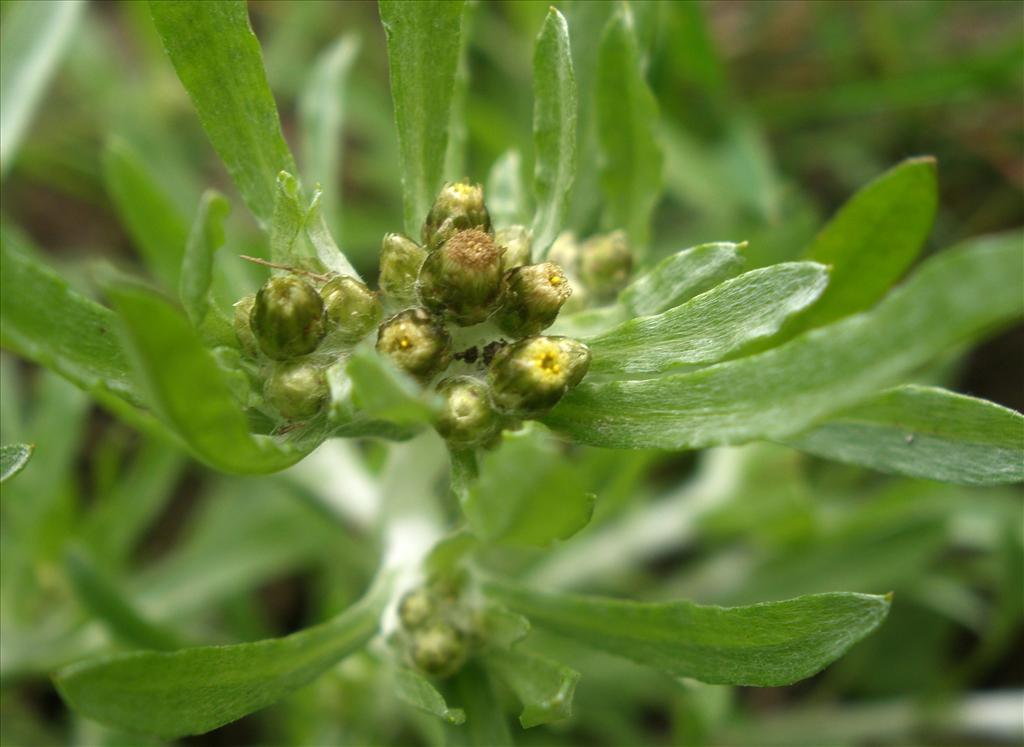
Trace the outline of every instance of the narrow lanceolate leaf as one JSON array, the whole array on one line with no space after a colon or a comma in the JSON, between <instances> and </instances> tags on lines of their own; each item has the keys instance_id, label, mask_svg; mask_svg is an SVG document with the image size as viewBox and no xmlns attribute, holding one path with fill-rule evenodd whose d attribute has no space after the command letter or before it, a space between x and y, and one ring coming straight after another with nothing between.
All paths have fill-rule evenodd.
<instances>
[{"instance_id":1,"label":"narrow lanceolate leaf","mask_svg":"<svg viewBox=\"0 0 1024 747\"><path fill-rule=\"evenodd\" d=\"M460 0L423 0L419 2L406 2L402 0L382 0L378 6L387 39L391 89L400 150L405 209L405 228L408 236L419 237L422 223L442 183L449 132L453 92L461 42L461 19L464 3Z\"/></svg>"},{"instance_id":2,"label":"narrow lanceolate leaf","mask_svg":"<svg viewBox=\"0 0 1024 747\"><path fill-rule=\"evenodd\" d=\"M542 257L563 226L567 212L575 173L577 116L577 96L567 23L561 12L551 7L536 41L533 61L534 83L534 112L533 121L535 149L534 190L537 208L533 223L534 248Z\"/></svg>"},{"instance_id":3,"label":"narrow lanceolate leaf","mask_svg":"<svg viewBox=\"0 0 1024 747\"><path fill-rule=\"evenodd\" d=\"M662 179L662 152L657 140L658 110L656 99L645 81L635 35L632 13L627 5L623 5L609 22L602 37L598 54L595 95L595 111L601 163L601 180L605 198L608 228L624 228L635 248L642 253L649 240L651 216L661 191Z\"/></svg>"},{"instance_id":4,"label":"narrow lanceolate leaf","mask_svg":"<svg viewBox=\"0 0 1024 747\"><path fill-rule=\"evenodd\" d=\"M303 233L306 219L306 211L298 181L290 172L282 171L277 176L272 217L270 224L270 252L272 261L292 266L301 266L306 253Z\"/></svg>"},{"instance_id":5,"label":"narrow lanceolate leaf","mask_svg":"<svg viewBox=\"0 0 1024 747\"><path fill-rule=\"evenodd\" d=\"M5 15L0 45L0 175L5 174L12 164L26 128L68 45L80 14L87 5L80 0L57 0L43 3L25 2L14 4Z\"/></svg>"},{"instance_id":6,"label":"narrow lanceolate leaf","mask_svg":"<svg viewBox=\"0 0 1024 747\"><path fill-rule=\"evenodd\" d=\"M578 672L548 659L520 651L510 651L506 649L494 649L485 655L486 663L513 691L524 707L519 718L523 729L568 718L572 715L572 702L576 685L580 676Z\"/></svg>"},{"instance_id":7,"label":"narrow lanceolate leaf","mask_svg":"<svg viewBox=\"0 0 1024 747\"><path fill-rule=\"evenodd\" d=\"M131 237L135 248L149 271L168 288L177 288L189 230L187 221L161 186L156 175L140 154L124 140L114 137L107 144L103 154L103 172L105 186L121 221Z\"/></svg>"},{"instance_id":8,"label":"narrow lanceolate leaf","mask_svg":"<svg viewBox=\"0 0 1024 747\"><path fill-rule=\"evenodd\" d=\"M861 465L886 472L962 484L996 484L1024 481L1024 416L990 402L931 387L906 386L888 391L839 414L811 431L786 440L791 446L834 460Z\"/></svg>"},{"instance_id":9,"label":"narrow lanceolate leaf","mask_svg":"<svg viewBox=\"0 0 1024 747\"><path fill-rule=\"evenodd\" d=\"M3 243L0 276L0 307L4 324L0 325L0 339L4 346L56 372L84 390L96 393L108 392L135 404L141 403L142 397L135 384L129 364L116 334L117 320L112 312L78 293L53 271L13 249L5 236Z\"/></svg>"},{"instance_id":10,"label":"narrow lanceolate leaf","mask_svg":"<svg viewBox=\"0 0 1024 747\"><path fill-rule=\"evenodd\" d=\"M533 427L505 435L501 448L481 454L473 474L474 464L465 465L460 459L453 459L453 484L471 529L484 540L519 545L547 545L558 539L567 539L589 523L593 510L595 495L587 491L584 476L565 461L545 434Z\"/></svg>"},{"instance_id":11,"label":"narrow lanceolate leaf","mask_svg":"<svg viewBox=\"0 0 1024 747\"><path fill-rule=\"evenodd\" d=\"M209 138L253 214L262 222L269 223L273 208L277 175L283 170L295 173L292 156L282 134L277 109L266 78L259 42L250 27L245 0L183 0L169 3L157 0L150 3L152 17L177 74L189 94Z\"/></svg>"},{"instance_id":12,"label":"narrow lanceolate leaf","mask_svg":"<svg viewBox=\"0 0 1024 747\"><path fill-rule=\"evenodd\" d=\"M403 667L396 670L395 675L395 693L399 699L418 709L435 716L450 724L457 725L465 722L465 712L459 708L450 708L447 704L444 697L426 678L414 671Z\"/></svg>"},{"instance_id":13,"label":"narrow lanceolate leaf","mask_svg":"<svg viewBox=\"0 0 1024 747\"><path fill-rule=\"evenodd\" d=\"M678 307L654 316L635 318L587 341L593 353L591 372L630 378L658 374L676 366L713 363L741 349L748 343L774 334L791 315L813 303L821 294L829 281L826 267L815 263L801 262L779 264L749 272L726 282Z\"/></svg>"},{"instance_id":14,"label":"narrow lanceolate leaf","mask_svg":"<svg viewBox=\"0 0 1024 747\"><path fill-rule=\"evenodd\" d=\"M863 188L847 202L818 235L805 253L804 258L831 266L831 280L828 289L817 304L800 320L799 328L804 329L824 325L842 317L868 308L882 298L891 285L900 279L920 252L931 229L937 206L937 187L935 161L931 156L904 161Z\"/></svg>"},{"instance_id":15,"label":"narrow lanceolate leaf","mask_svg":"<svg viewBox=\"0 0 1024 747\"><path fill-rule=\"evenodd\" d=\"M166 739L204 733L267 706L309 682L359 648L376 633L382 601L379 591L328 622L285 637L235 645L188 648L173 652L136 652L89 660L65 668L54 678L60 694L77 712L96 721L134 733L154 734Z\"/></svg>"},{"instance_id":16,"label":"narrow lanceolate leaf","mask_svg":"<svg viewBox=\"0 0 1024 747\"><path fill-rule=\"evenodd\" d=\"M526 188L523 181L521 156L517 150L511 149L500 156L492 166L487 179L485 191L488 210L494 225L500 228L515 224L522 224L526 222L527 203Z\"/></svg>"},{"instance_id":17,"label":"narrow lanceolate leaf","mask_svg":"<svg viewBox=\"0 0 1024 747\"><path fill-rule=\"evenodd\" d=\"M210 306L209 294L211 285L215 252L224 244L224 222L230 210L230 205L225 198L214 190L208 190L203 195L187 242L182 266L179 293L183 307L194 325L199 325L206 316Z\"/></svg>"},{"instance_id":18,"label":"narrow lanceolate leaf","mask_svg":"<svg viewBox=\"0 0 1024 747\"><path fill-rule=\"evenodd\" d=\"M511 747L514 743L511 737L502 707L499 701L489 672L476 662L471 661L454 677L453 690L467 715L467 723L452 733L445 743L454 744L485 745L489 747Z\"/></svg>"},{"instance_id":19,"label":"narrow lanceolate leaf","mask_svg":"<svg viewBox=\"0 0 1024 747\"><path fill-rule=\"evenodd\" d=\"M347 275L358 280L363 280L335 241L328 227L323 207L325 197L322 190L316 188L306 214L305 223L305 233L315 252L317 257L329 271L342 275Z\"/></svg>"},{"instance_id":20,"label":"narrow lanceolate leaf","mask_svg":"<svg viewBox=\"0 0 1024 747\"><path fill-rule=\"evenodd\" d=\"M84 551L73 549L66 553L64 567L73 592L82 606L103 623L117 639L130 646L150 649L171 650L181 646L181 642L174 635L144 618L111 579L104 574Z\"/></svg>"},{"instance_id":21,"label":"narrow lanceolate leaf","mask_svg":"<svg viewBox=\"0 0 1024 747\"><path fill-rule=\"evenodd\" d=\"M740 272L744 261L740 251L746 244L723 242L704 244L678 252L662 260L650 270L636 278L620 294L620 302L631 316L645 316L659 313L676 306L734 276Z\"/></svg>"},{"instance_id":22,"label":"narrow lanceolate leaf","mask_svg":"<svg viewBox=\"0 0 1024 747\"><path fill-rule=\"evenodd\" d=\"M35 447L33 444L26 444L20 443L0 446L0 483L4 482L19 473L27 464Z\"/></svg>"},{"instance_id":23,"label":"narrow lanceolate leaf","mask_svg":"<svg viewBox=\"0 0 1024 747\"><path fill-rule=\"evenodd\" d=\"M844 654L854 644L876 629L887 615L891 603L888 597L850 593L831 593L803 596L795 599L730 608L697 605L690 602L642 603L591 596L543 593L493 580L484 588L534 623L593 647L663 671L677 677L691 677L708 683L755 686L785 686L817 673Z\"/></svg>"},{"instance_id":24,"label":"narrow lanceolate leaf","mask_svg":"<svg viewBox=\"0 0 1024 747\"><path fill-rule=\"evenodd\" d=\"M930 259L915 275L870 311L809 332L784 345L760 354L722 363L698 371L647 380L580 384L544 419L548 425L584 443L615 448L697 448L718 444L733 444L759 438L785 438L842 409L858 403L884 387L890 386L951 346L977 338L993 327L1024 315L1024 302L1018 284L1024 270L1021 233L1012 233L979 239Z\"/></svg>"},{"instance_id":25,"label":"narrow lanceolate leaf","mask_svg":"<svg viewBox=\"0 0 1024 747\"><path fill-rule=\"evenodd\" d=\"M328 224L337 234L339 209L341 204L341 174L343 130L348 103L347 86L348 73L360 47L358 36L350 33L337 40L320 55L299 101L299 118L302 135L302 159L308 184L320 186L327 194L325 216Z\"/></svg>"},{"instance_id":26,"label":"narrow lanceolate leaf","mask_svg":"<svg viewBox=\"0 0 1024 747\"><path fill-rule=\"evenodd\" d=\"M305 454L301 451L281 446L269 438L251 435L244 413L232 397L226 378L190 323L169 301L153 292L133 284L121 282L115 284L107 290L121 319L126 345L131 354L137 375L148 391L151 405L201 460L214 467L228 472L261 473L277 471L293 464Z\"/></svg>"}]
</instances>

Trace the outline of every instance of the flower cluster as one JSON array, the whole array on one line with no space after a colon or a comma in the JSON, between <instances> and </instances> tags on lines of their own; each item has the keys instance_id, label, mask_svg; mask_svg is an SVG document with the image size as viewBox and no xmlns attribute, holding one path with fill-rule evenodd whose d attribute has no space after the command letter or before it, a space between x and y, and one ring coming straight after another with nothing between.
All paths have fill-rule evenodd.
<instances>
[{"instance_id":1,"label":"flower cluster","mask_svg":"<svg viewBox=\"0 0 1024 747\"><path fill-rule=\"evenodd\" d=\"M399 628L395 642L406 659L415 669L428 676L442 678L450 676L460 669L473 650L481 644L481 623L476 612L466 601L458 578L443 581L435 580L406 593L399 602L398 611Z\"/></svg>"},{"instance_id":2,"label":"flower cluster","mask_svg":"<svg viewBox=\"0 0 1024 747\"><path fill-rule=\"evenodd\" d=\"M399 369L441 395L441 407L435 426L456 447L488 446L495 443L503 429L544 414L581 381L590 364L588 346L573 338L543 335L573 294L573 285L601 290L615 281L606 277L620 270L622 249L628 262L628 249L616 234L604 238L592 261L579 262L588 253L569 253L567 238L554 247L565 257L568 269L552 261L531 264L531 234L523 225L494 230L480 186L462 182L444 185L424 223L419 243L397 233L384 236L380 260L379 293L351 276L322 276L299 269L272 277L254 296L244 298L235 306L235 330L244 353L262 366L264 402L284 421L307 420L321 411L329 395L325 371L342 349L353 346L377 328L376 349Z\"/></svg>"}]
</instances>

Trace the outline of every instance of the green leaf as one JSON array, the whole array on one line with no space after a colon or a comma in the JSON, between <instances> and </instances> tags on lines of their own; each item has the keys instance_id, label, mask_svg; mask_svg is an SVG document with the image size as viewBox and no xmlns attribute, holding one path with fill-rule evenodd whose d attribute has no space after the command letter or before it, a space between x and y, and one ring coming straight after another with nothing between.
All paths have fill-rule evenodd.
<instances>
[{"instance_id":1,"label":"green leaf","mask_svg":"<svg viewBox=\"0 0 1024 747\"><path fill-rule=\"evenodd\" d=\"M773 335L791 315L809 306L820 296L829 281L826 268L814 262L779 264L749 272L727 281L684 304L657 315L632 319L603 334L586 340L594 354L590 372L638 378L644 374L657 374L675 366L713 363L739 350L747 343Z\"/></svg>"},{"instance_id":2,"label":"green leaf","mask_svg":"<svg viewBox=\"0 0 1024 747\"><path fill-rule=\"evenodd\" d=\"M55 676L56 687L66 702L82 715L111 726L168 739L204 733L267 706L309 682L364 645L376 633L383 600L380 587L363 600L331 620L286 637L233 645L188 648L173 652L136 652L88 660L65 668Z\"/></svg>"},{"instance_id":3,"label":"green leaf","mask_svg":"<svg viewBox=\"0 0 1024 747\"><path fill-rule=\"evenodd\" d=\"M0 40L0 175L6 174L14 160L23 135L44 92L71 40L80 14L87 4L78 0L58 0L53 2L19 2L8 8L4 16L3 31Z\"/></svg>"},{"instance_id":4,"label":"green leaf","mask_svg":"<svg viewBox=\"0 0 1024 747\"><path fill-rule=\"evenodd\" d=\"M527 219L527 196L522 171L521 156L517 150L510 149L497 159L491 168L486 183L486 204L494 225L500 228L515 224L524 224Z\"/></svg>"},{"instance_id":5,"label":"green leaf","mask_svg":"<svg viewBox=\"0 0 1024 747\"><path fill-rule=\"evenodd\" d=\"M680 677L690 677L712 684L775 686L791 684L819 672L880 625L889 611L889 597L839 592L804 596L796 599L729 608L696 605L690 602L644 603L581 595L547 594L491 580L484 589L529 618L531 622L591 646Z\"/></svg>"},{"instance_id":6,"label":"green leaf","mask_svg":"<svg viewBox=\"0 0 1024 747\"><path fill-rule=\"evenodd\" d=\"M168 55L182 83L188 92L207 135L253 214L263 223L268 223L273 212L276 178L281 171L296 172L293 159L282 134L276 105L266 78L259 42L251 30L245 0L180 0L175 2L150 1L150 11Z\"/></svg>"},{"instance_id":7,"label":"green leaf","mask_svg":"<svg viewBox=\"0 0 1024 747\"><path fill-rule=\"evenodd\" d=\"M215 252L224 244L224 222L230 210L230 205L224 197L214 190L207 190L202 196L196 217L187 241L182 265L179 292L183 307L194 325L199 326L206 317L210 307L210 296Z\"/></svg>"},{"instance_id":8,"label":"green leaf","mask_svg":"<svg viewBox=\"0 0 1024 747\"><path fill-rule=\"evenodd\" d=\"M155 293L132 283L116 282L107 291L122 321L125 342L133 357L138 378L148 389L152 405L180 436L198 458L215 468L230 472L261 473L277 471L293 464L304 456L303 451L282 446L267 437L251 435L245 415L232 396L225 376L186 318L168 301Z\"/></svg>"},{"instance_id":9,"label":"green leaf","mask_svg":"<svg viewBox=\"0 0 1024 747\"><path fill-rule=\"evenodd\" d=\"M135 404L141 403L142 398L133 379L127 359L116 335L116 317L112 312L78 293L53 271L13 248L12 243L4 231L0 275L0 312L3 318L1 338L3 345L56 372L81 388L95 394L107 393Z\"/></svg>"},{"instance_id":10,"label":"green leaf","mask_svg":"<svg viewBox=\"0 0 1024 747\"><path fill-rule=\"evenodd\" d=\"M152 274L169 288L177 288L189 233L187 221L161 186L159 179L142 157L126 140L113 138L108 141L103 153L103 173L105 186L121 221L131 237L135 248Z\"/></svg>"},{"instance_id":11,"label":"green leaf","mask_svg":"<svg viewBox=\"0 0 1024 747\"><path fill-rule=\"evenodd\" d=\"M273 262L294 266L302 266L306 254L304 250L303 235L306 219L306 212L298 181L290 172L282 171L277 176L273 211L270 226L270 255Z\"/></svg>"},{"instance_id":12,"label":"green leaf","mask_svg":"<svg viewBox=\"0 0 1024 747\"><path fill-rule=\"evenodd\" d=\"M860 465L886 472L962 484L986 485L1024 481L1024 416L990 402L931 387L906 386L888 391L839 414L811 431L786 440L792 446L829 459Z\"/></svg>"},{"instance_id":13,"label":"green leaf","mask_svg":"<svg viewBox=\"0 0 1024 747\"><path fill-rule=\"evenodd\" d=\"M636 252L643 253L649 241L651 215L660 195L662 180L662 155L658 140L658 108L656 99L646 83L635 36L632 12L624 3L610 20L600 41L595 86L595 109L599 149L602 161L601 181L604 192L607 228L624 228Z\"/></svg>"},{"instance_id":14,"label":"green leaf","mask_svg":"<svg viewBox=\"0 0 1024 747\"><path fill-rule=\"evenodd\" d=\"M348 103L347 78L360 46L359 38L353 33L347 33L328 47L318 58L299 101L298 110L302 139L302 159L308 183L321 186L328 195L326 222L337 232L342 194L341 184L343 131Z\"/></svg>"},{"instance_id":15,"label":"green leaf","mask_svg":"<svg viewBox=\"0 0 1024 747\"><path fill-rule=\"evenodd\" d=\"M34 444L26 444L20 443L0 446L0 483L4 482L16 475L26 466L35 448Z\"/></svg>"},{"instance_id":16,"label":"green leaf","mask_svg":"<svg viewBox=\"0 0 1024 747\"><path fill-rule=\"evenodd\" d=\"M388 361L368 348L362 348L354 351L345 368L352 385L350 402L354 410L363 416L384 420L403 425L417 425L431 423L438 408L437 396L425 391L414 381L396 368Z\"/></svg>"},{"instance_id":17,"label":"green leaf","mask_svg":"<svg viewBox=\"0 0 1024 747\"><path fill-rule=\"evenodd\" d=\"M563 227L568 209L575 174L577 115L577 96L567 23L557 9L551 6L535 43L533 63L534 79L534 108L533 123L535 150L534 191L537 207L532 226L535 251L542 257Z\"/></svg>"},{"instance_id":18,"label":"green leaf","mask_svg":"<svg viewBox=\"0 0 1024 747\"><path fill-rule=\"evenodd\" d=\"M802 329L824 325L842 317L867 309L883 297L891 285L900 279L919 254L932 226L938 202L935 160L931 156L906 160L868 184L847 201L819 234L805 253L804 258L832 266L830 286L818 303L800 320Z\"/></svg>"},{"instance_id":19,"label":"green leaf","mask_svg":"<svg viewBox=\"0 0 1024 747\"><path fill-rule=\"evenodd\" d=\"M636 278L620 294L620 302L626 309L630 317L656 314L676 306L732 277L740 272L744 261L740 251L746 244L724 242L704 244L672 254L661 261L650 270Z\"/></svg>"},{"instance_id":20,"label":"green leaf","mask_svg":"<svg viewBox=\"0 0 1024 747\"><path fill-rule=\"evenodd\" d=\"M564 459L553 440L536 428L526 428L519 431L505 434L501 448L481 454L476 475L453 475L453 483L471 529L484 540L517 545L548 545L554 541L568 539L590 522L596 497L588 491L585 476ZM472 465L463 465L463 469L474 470Z\"/></svg>"},{"instance_id":21,"label":"green leaf","mask_svg":"<svg viewBox=\"0 0 1024 747\"><path fill-rule=\"evenodd\" d=\"M65 553L64 567L73 592L81 604L93 615L101 620L114 636L129 645L149 649L173 650L180 647L181 643L176 636L145 619L117 587L115 583L97 568L91 559L81 549L72 549Z\"/></svg>"},{"instance_id":22,"label":"green leaf","mask_svg":"<svg viewBox=\"0 0 1024 747\"><path fill-rule=\"evenodd\" d=\"M572 715L572 702L575 688L580 676L578 672L551 660L524 652L495 649L484 656L489 668L513 690L523 706L519 719L524 729L568 718Z\"/></svg>"},{"instance_id":23,"label":"green leaf","mask_svg":"<svg viewBox=\"0 0 1024 747\"><path fill-rule=\"evenodd\" d=\"M450 736L449 743L454 745L467 744L476 747L511 747L513 743L505 716L494 690L493 683L487 671L476 662L470 660L454 678L453 689L464 708L467 718L465 726L457 730L451 729L447 732Z\"/></svg>"},{"instance_id":24,"label":"green leaf","mask_svg":"<svg viewBox=\"0 0 1024 747\"><path fill-rule=\"evenodd\" d=\"M930 259L906 282L872 310L807 333L786 344L763 353L695 371L651 380L583 383L561 401L543 422L583 443L616 448L697 448L717 444L734 444L758 438L785 438L901 379L942 352L1022 315L1024 308L1018 281L1024 271L1019 232L978 239Z\"/></svg>"},{"instance_id":25,"label":"green leaf","mask_svg":"<svg viewBox=\"0 0 1024 747\"><path fill-rule=\"evenodd\" d=\"M449 708L442 694L425 678L413 670L402 667L395 670L395 693L397 697L412 706L425 712L435 716L452 725L459 725L464 723L466 718L464 710L457 708Z\"/></svg>"},{"instance_id":26,"label":"green leaf","mask_svg":"<svg viewBox=\"0 0 1024 747\"><path fill-rule=\"evenodd\" d=\"M305 220L305 234L312 245L318 258L329 271L342 275L347 275L361 281L361 277L336 243L330 232L322 209L323 199L323 192L319 189L315 189Z\"/></svg>"},{"instance_id":27,"label":"green leaf","mask_svg":"<svg viewBox=\"0 0 1024 747\"><path fill-rule=\"evenodd\" d=\"M406 234L419 237L421 225L442 184L456 71L461 47L461 20L464 4L463 0L422 0L418 2L405 2L401 0L380 0L379 9L387 40L391 90L394 107L401 161Z\"/></svg>"}]
</instances>

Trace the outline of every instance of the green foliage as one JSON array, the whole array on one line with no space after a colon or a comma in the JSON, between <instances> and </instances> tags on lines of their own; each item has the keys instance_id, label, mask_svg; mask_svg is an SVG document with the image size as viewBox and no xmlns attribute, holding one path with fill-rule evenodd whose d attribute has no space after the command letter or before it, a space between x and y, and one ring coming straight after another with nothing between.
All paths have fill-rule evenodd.
<instances>
[{"instance_id":1,"label":"green foliage","mask_svg":"<svg viewBox=\"0 0 1024 747\"><path fill-rule=\"evenodd\" d=\"M3 482L18 474L29 462L35 447L31 444L9 444L0 446L0 482Z\"/></svg>"}]
</instances>

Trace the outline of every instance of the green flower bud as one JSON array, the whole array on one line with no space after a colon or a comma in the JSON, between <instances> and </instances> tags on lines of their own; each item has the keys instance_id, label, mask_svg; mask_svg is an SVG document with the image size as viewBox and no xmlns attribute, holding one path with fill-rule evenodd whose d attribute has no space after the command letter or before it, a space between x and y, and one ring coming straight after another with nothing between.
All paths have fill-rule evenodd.
<instances>
[{"instance_id":1,"label":"green flower bud","mask_svg":"<svg viewBox=\"0 0 1024 747\"><path fill-rule=\"evenodd\" d=\"M259 344L252 330L250 322L250 316L255 300L255 296L251 294L239 300L234 306L233 324L236 337L243 353L250 358L257 358L260 354Z\"/></svg>"},{"instance_id":2,"label":"green flower bud","mask_svg":"<svg viewBox=\"0 0 1024 747\"><path fill-rule=\"evenodd\" d=\"M559 235L549 249L547 259L560 266L568 279L573 289L572 297L565 303L562 310L567 313L575 312L586 308L589 304L590 299L587 289L580 280L581 250L574 233L566 231Z\"/></svg>"},{"instance_id":3,"label":"green flower bud","mask_svg":"<svg viewBox=\"0 0 1024 747\"><path fill-rule=\"evenodd\" d=\"M418 588L407 593L400 601L398 609L399 620L406 630L412 631L422 627L437 614L438 610L437 602L433 595L425 588Z\"/></svg>"},{"instance_id":4,"label":"green flower bud","mask_svg":"<svg viewBox=\"0 0 1024 747\"><path fill-rule=\"evenodd\" d=\"M559 266L549 261L541 264L521 266L508 271L505 276L501 308L496 316L497 325L506 333L517 338L537 334L551 325L556 319L561 308L572 294L572 289L566 276Z\"/></svg>"},{"instance_id":5,"label":"green flower bud","mask_svg":"<svg viewBox=\"0 0 1024 747\"><path fill-rule=\"evenodd\" d=\"M383 238L380 260L379 286L384 294L401 303L408 303L416 300L416 283L419 272L427 253L424 249L410 239L399 234L389 233Z\"/></svg>"},{"instance_id":6,"label":"green flower bud","mask_svg":"<svg viewBox=\"0 0 1024 747\"><path fill-rule=\"evenodd\" d=\"M257 293L250 317L251 327L264 354L275 360L284 360L308 354L317 348L326 331L323 301L313 286L304 280L291 275L274 276L265 283Z\"/></svg>"},{"instance_id":7,"label":"green flower bud","mask_svg":"<svg viewBox=\"0 0 1024 747\"><path fill-rule=\"evenodd\" d=\"M414 666L426 675L445 678L455 673L465 661L467 653L467 647L456 629L445 622L437 621L414 633L412 637L411 656Z\"/></svg>"},{"instance_id":8,"label":"green flower bud","mask_svg":"<svg viewBox=\"0 0 1024 747\"><path fill-rule=\"evenodd\" d=\"M582 342L566 337L538 336L523 339L500 350L494 357L488 371L495 403L506 410L522 413L537 413L553 407L563 395L578 384L587 372L590 362L590 349Z\"/></svg>"},{"instance_id":9,"label":"green flower bud","mask_svg":"<svg viewBox=\"0 0 1024 747\"><path fill-rule=\"evenodd\" d=\"M492 403L487 384L473 377L461 376L446 379L439 383L437 389L443 398L443 404L436 423L437 430L444 438L454 445L465 446L483 445L493 441L501 431L502 419Z\"/></svg>"},{"instance_id":10,"label":"green flower bud","mask_svg":"<svg viewBox=\"0 0 1024 747\"><path fill-rule=\"evenodd\" d=\"M380 353L390 358L398 367L421 381L427 381L448 366L451 356L451 337L440 322L425 309L416 308L403 311L393 316L380 325L376 347Z\"/></svg>"},{"instance_id":11,"label":"green flower bud","mask_svg":"<svg viewBox=\"0 0 1024 747\"><path fill-rule=\"evenodd\" d=\"M495 236L495 243L504 248L503 261L503 271L527 264L532 260L532 233L527 227L520 225L513 225L499 230Z\"/></svg>"},{"instance_id":12,"label":"green flower bud","mask_svg":"<svg viewBox=\"0 0 1024 747\"><path fill-rule=\"evenodd\" d=\"M383 312L379 298L365 284L349 276L337 276L328 281L319 291L323 300L330 334L343 342L354 343L366 336L380 321Z\"/></svg>"},{"instance_id":13,"label":"green flower bud","mask_svg":"<svg viewBox=\"0 0 1024 747\"><path fill-rule=\"evenodd\" d=\"M328 397L329 389L324 370L305 359L275 364L273 372L266 382L264 389L264 398L284 418L290 420L299 420L313 417L321 410Z\"/></svg>"},{"instance_id":14,"label":"green flower bud","mask_svg":"<svg viewBox=\"0 0 1024 747\"><path fill-rule=\"evenodd\" d=\"M585 242L580 249L580 278L597 301L609 301L628 283L631 274L633 257L625 233L620 230L609 234L594 237Z\"/></svg>"},{"instance_id":15,"label":"green flower bud","mask_svg":"<svg viewBox=\"0 0 1024 747\"><path fill-rule=\"evenodd\" d=\"M424 305L436 312L446 312L457 325L468 326L485 321L497 305L501 290L501 271L502 250L488 233L477 229L468 229L455 234L438 249L428 255L420 271L418 282L420 298Z\"/></svg>"},{"instance_id":16,"label":"green flower bud","mask_svg":"<svg viewBox=\"0 0 1024 747\"><path fill-rule=\"evenodd\" d=\"M422 242L432 252L457 232L469 229L478 229L489 233L491 229L491 221L484 202L483 190L480 185L466 182L445 183L429 212L422 230Z\"/></svg>"}]
</instances>

